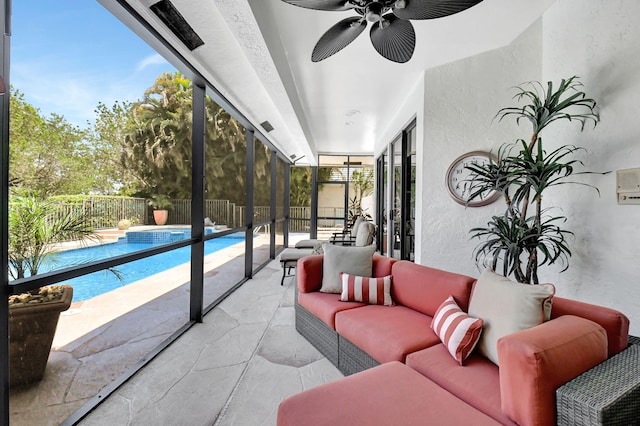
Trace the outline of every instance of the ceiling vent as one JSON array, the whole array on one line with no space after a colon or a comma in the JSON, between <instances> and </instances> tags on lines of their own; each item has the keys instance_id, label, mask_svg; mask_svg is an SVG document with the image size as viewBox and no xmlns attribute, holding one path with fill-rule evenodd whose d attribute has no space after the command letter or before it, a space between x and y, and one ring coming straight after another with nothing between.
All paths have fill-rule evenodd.
<instances>
[{"instance_id":1,"label":"ceiling vent","mask_svg":"<svg viewBox=\"0 0 640 426\"><path fill-rule=\"evenodd\" d=\"M265 121L260 124L260 125L267 133L273 131L274 129L270 122L266 121Z\"/></svg>"},{"instance_id":2,"label":"ceiling vent","mask_svg":"<svg viewBox=\"0 0 640 426\"><path fill-rule=\"evenodd\" d=\"M149 7L160 19L184 44L191 51L204 44L203 41L169 0L162 0Z\"/></svg>"}]
</instances>

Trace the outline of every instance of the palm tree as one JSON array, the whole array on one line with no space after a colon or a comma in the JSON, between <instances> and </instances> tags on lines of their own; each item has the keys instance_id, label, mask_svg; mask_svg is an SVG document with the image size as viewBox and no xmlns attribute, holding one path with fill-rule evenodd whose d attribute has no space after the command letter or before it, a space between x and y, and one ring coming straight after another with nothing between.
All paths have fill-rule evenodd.
<instances>
[{"instance_id":1,"label":"palm tree","mask_svg":"<svg viewBox=\"0 0 640 426\"><path fill-rule=\"evenodd\" d=\"M9 206L9 273L12 279L17 279L38 274L42 266L54 260L56 245L68 241L76 241L99 240L85 214L76 210L61 212L56 208L55 204L43 199L33 196L14 196Z\"/></svg>"},{"instance_id":2,"label":"palm tree","mask_svg":"<svg viewBox=\"0 0 640 426\"><path fill-rule=\"evenodd\" d=\"M121 161L124 169L130 172L134 177L132 193L146 197L155 194L165 194L171 198L191 198L192 134L192 83L180 73L163 73L145 93L143 99L131 105L131 119L128 123L129 128L123 140ZM234 203L244 203L246 186L245 179L247 141L245 128L226 111L207 96L206 105L206 167L205 171L207 199L227 199ZM263 179L270 171L270 151L262 144L254 143L255 149L256 195L268 197L270 189L267 180Z\"/></svg>"}]
</instances>

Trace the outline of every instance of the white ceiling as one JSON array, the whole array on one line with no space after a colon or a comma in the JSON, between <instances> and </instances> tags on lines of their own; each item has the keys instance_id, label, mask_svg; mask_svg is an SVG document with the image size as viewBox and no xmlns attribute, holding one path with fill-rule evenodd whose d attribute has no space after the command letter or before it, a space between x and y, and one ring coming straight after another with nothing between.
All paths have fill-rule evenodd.
<instances>
[{"instance_id":1,"label":"white ceiling","mask_svg":"<svg viewBox=\"0 0 640 426\"><path fill-rule=\"evenodd\" d=\"M316 164L317 153L373 153L376 135L383 133L388 120L400 106L424 70L508 44L543 14L555 0L487 0L459 14L435 20L413 21L417 42L413 58L403 65L383 59L372 47L367 31L342 51L319 63L311 63L311 53L315 44L325 31L340 20L356 14L352 11L342 12L318 11L294 6L279 0L171 0L174 5L205 43L191 52L149 11L149 6L158 0L129 0L130 5L255 125L268 120L275 129L267 135L271 142L288 156L305 157L300 163ZM156 48L157 44L119 7L115 0L98 0ZM182 70L175 58L167 58Z\"/></svg>"}]
</instances>

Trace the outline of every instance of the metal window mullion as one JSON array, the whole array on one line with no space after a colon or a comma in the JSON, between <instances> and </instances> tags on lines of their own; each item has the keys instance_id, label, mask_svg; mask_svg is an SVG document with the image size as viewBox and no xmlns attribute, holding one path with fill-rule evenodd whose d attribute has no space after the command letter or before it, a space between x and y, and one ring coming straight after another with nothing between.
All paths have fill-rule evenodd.
<instances>
[{"instance_id":1,"label":"metal window mullion","mask_svg":"<svg viewBox=\"0 0 640 426\"><path fill-rule=\"evenodd\" d=\"M312 175L311 202L310 211L311 209L310 228L310 239L317 239L318 213L318 182L317 178L318 174L318 167L316 166L311 167Z\"/></svg>"},{"instance_id":2,"label":"metal window mullion","mask_svg":"<svg viewBox=\"0 0 640 426\"><path fill-rule=\"evenodd\" d=\"M0 425L8 426L10 418L9 395L9 313L8 298L10 293L8 273L8 242L9 170L9 96L10 80L9 76L10 64L10 29L11 15L10 10L11 4L10 0L4 0L0 15L3 36L1 57L2 63L2 77L4 81L6 93L0 96L0 173L2 181L2 187L0 191L0 241L0 266L2 279L0 309Z\"/></svg>"},{"instance_id":3,"label":"metal window mullion","mask_svg":"<svg viewBox=\"0 0 640 426\"><path fill-rule=\"evenodd\" d=\"M206 129L205 125L206 119L205 87L193 83L192 104L192 185L191 210L191 235L195 241L191 246L191 269L190 292L190 321L202 322L204 297L204 213L205 203L204 186L205 160Z\"/></svg>"},{"instance_id":4,"label":"metal window mullion","mask_svg":"<svg viewBox=\"0 0 640 426\"><path fill-rule=\"evenodd\" d=\"M255 157L255 145L254 132L248 128L246 131L246 195L245 199L246 203L245 214L245 278L252 278L253 272L253 226L254 204L254 179Z\"/></svg>"},{"instance_id":5,"label":"metal window mullion","mask_svg":"<svg viewBox=\"0 0 640 426\"><path fill-rule=\"evenodd\" d=\"M387 189L388 193L387 200L387 221L388 225L387 236L387 256L393 257L395 237L394 232L395 219L394 217L395 183L395 173L394 148L395 140L389 144L388 169Z\"/></svg>"},{"instance_id":6,"label":"metal window mullion","mask_svg":"<svg viewBox=\"0 0 640 426\"><path fill-rule=\"evenodd\" d=\"M408 213L407 205L409 201L407 198L408 177L407 172L411 173L407 169L408 133L406 129L402 131L401 160L401 195L400 240L401 259L406 260L409 258L407 247L407 211Z\"/></svg>"},{"instance_id":7,"label":"metal window mullion","mask_svg":"<svg viewBox=\"0 0 640 426\"><path fill-rule=\"evenodd\" d=\"M284 212L285 218L283 232L284 239L283 246L288 248L289 234L290 206L290 178L291 166L289 163L285 163L284 190L284 194L281 195L284 197Z\"/></svg>"},{"instance_id":8,"label":"metal window mullion","mask_svg":"<svg viewBox=\"0 0 640 426\"><path fill-rule=\"evenodd\" d=\"M270 224L271 222L270 231L270 258L275 260L276 247L276 214L277 207L276 202L278 197L277 190L277 155L276 151L271 151L271 170L270 205Z\"/></svg>"}]
</instances>

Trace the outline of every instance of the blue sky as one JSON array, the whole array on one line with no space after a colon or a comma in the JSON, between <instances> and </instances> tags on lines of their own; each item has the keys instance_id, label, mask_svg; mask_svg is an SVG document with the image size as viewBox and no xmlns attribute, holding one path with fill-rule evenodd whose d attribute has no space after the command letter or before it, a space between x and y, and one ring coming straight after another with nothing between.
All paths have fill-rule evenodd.
<instances>
[{"instance_id":1,"label":"blue sky","mask_svg":"<svg viewBox=\"0 0 640 426\"><path fill-rule=\"evenodd\" d=\"M94 109L100 101L110 106L117 100L133 101L142 98L145 89L151 86L157 76L164 72L174 72L174 68L144 42L115 18L95 0L13 0L11 50L11 85L24 94L27 101L39 109L45 117L54 112L65 117L70 123L83 127L95 118Z\"/></svg>"}]
</instances>

